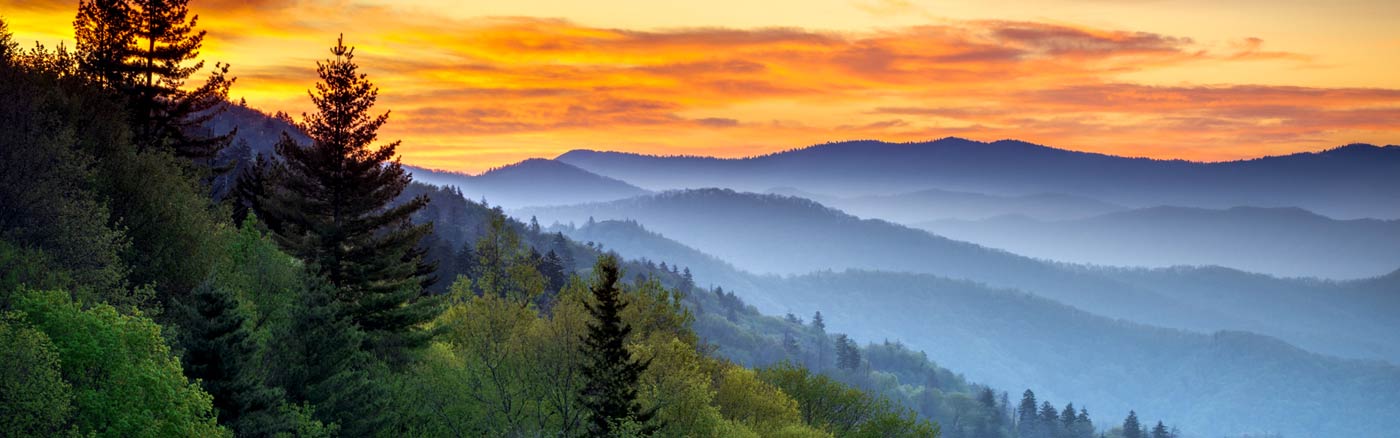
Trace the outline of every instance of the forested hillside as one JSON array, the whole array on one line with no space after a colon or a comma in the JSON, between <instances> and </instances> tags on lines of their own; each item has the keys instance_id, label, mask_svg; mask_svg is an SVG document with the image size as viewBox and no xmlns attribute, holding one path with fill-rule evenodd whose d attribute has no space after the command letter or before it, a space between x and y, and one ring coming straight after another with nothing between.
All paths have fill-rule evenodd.
<instances>
[{"instance_id":1,"label":"forested hillside","mask_svg":"<svg viewBox=\"0 0 1400 438\"><path fill-rule=\"evenodd\" d=\"M1307 352L1273 338L1240 331L1219 331L1208 334L1159 328L1103 317L1023 292L926 275L868 271L823 272L794 277L753 276L645 229L635 222L600 221L562 230L581 239L595 239L623 254L667 260L696 260L696 279L733 278L751 288L729 289L771 312L824 313L826 326L858 338L900 340L915 350L921 350L954 369L970 370L975 380L1012 388L1033 381L1040 395L1073 396L1076 402L1099 408L1121 406L1149 414L1167 412L1188 431L1211 434L1282 432L1287 436L1333 435L1380 436L1368 431L1394 427L1381 411L1400 402L1391 395L1400 389L1400 368L1378 361L1349 361ZM1344 295L1348 303L1375 308L1394 304L1395 276L1344 284L1291 281L1221 269L1200 269L1193 272L1076 268L1125 281L1180 289L1183 297L1232 308L1253 305L1256 309L1241 316L1297 315L1298 327L1324 327L1325 315L1304 316L1301 303L1324 294ZM1360 315L1366 312L1337 310L1337 315ZM1143 393L1155 394L1150 400L1138 398ZM1185 297L1186 291L1195 291L1201 296ZM1354 320L1334 325L1362 324ZM1245 402L1267 398L1268 403Z\"/></svg>"},{"instance_id":2,"label":"forested hillside","mask_svg":"<svg viewBox=\"0 0 1400 438\"><path fill-rule=\"evenodd\" d=\"M611 219L634 220L659 233L738 266L761 273L804 274L814 271L851 269L922 273L1021 290L1104 316L1159 326L1199 331L1245 330L1279 338L1313 351L1353 358L1393 360L1400 356L1400 344L1393 339L1371 337L1371 332L1400 330L1400 319L1393 302L1365 301L1390 305L1357 312L1357 301L1324 299L1359 284L1300 279L1281 279L1216 268L1184 268L1153 270L1151 276L1125 275L1136 270L1091 267L1031 258L935 235L880 220L861 219L806 199L711 189L666 192L611 202L516 210L516 214L545 221L578 224ZM1362 288L1365 296L1387 295L1385 288Z\"/></svg>"},{"instance_id":3,"label":"forested hillside","mask_svg":"<svg viewBox=\"0 0 1400 438\"><path fill-rule=\"evenodd\" d=\"M233 136L193 128L218 106L191 105L220 98L230 82L218 73L197 93L140 82L123 60L176 55L176 66L193 52L104 53L138 45L96 45L125 35L119 11L84 2L80 16L78 52L38 48L21 51L0 32L0 132L4 132L0 195L0 301L4 367L0 380L3 436L474 436L487 435L832 436L936 436L937 427L905 409L816 375L781 367L754 371L713 356L701 347L679 293L654 281L622 281L615 259L601 256L590 270L571 269L565 283L552 289L498 213L478 242L476 261L466 275L443 278L419 248L434 226L409 222L431 202L424 196L391 206L410 182L393 159L395 143L375 147L372 134L387 119L371 115L375 88L356 71L352 50L338 43L318 71L322 79L312 97L320 110L297 125L313 140L307 145L286 139L238 178L233 200L219 205L210 198L210 178L226 170L209 164ZM158 18L178 23L167 37L194 51L201 37L182 7ZM192 70L158 71L165 79L184 80ZM149 119L136 109L158 108L165 117ZM436 284L448 284L444 294L427 293ZM354 172L325 172L331 165Z\"/></svg>"},{"instance_id":4,"label":"forested hillside","mask_svg":"<svg viewBox=\"0 0 1400 438\"><path fill-rule=\"evenodd\" d=\"M1296 208L1268 208L1238 207L1220 210L1174 207L1153 207L1068 220L1039 220L1023 216L1008 216L979 220L916 221L912 225L949 238L972 242L1029 256L1069 262L1108 265L1153 267L1214 265L1284 277L1311 277L1337 279L1369 278L1400 268L1400 220L1355 219L1337 220Z\"/></svg>"}]
</instances>

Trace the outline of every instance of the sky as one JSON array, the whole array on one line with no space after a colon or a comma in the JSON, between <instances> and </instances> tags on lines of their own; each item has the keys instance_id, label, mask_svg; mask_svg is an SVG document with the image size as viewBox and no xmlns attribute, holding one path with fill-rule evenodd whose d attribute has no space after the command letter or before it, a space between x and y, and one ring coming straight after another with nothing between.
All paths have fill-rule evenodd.
<instances>
[{"instance_id":1,"label":"sky","mask_svg":"<svg viewBox=\"0 0 1400 438\"><path fill-rule=\"evenodd\" d=\"M388 0L192 0L189 7L209 33L201 59L230 63L237 80L231 96L265 112L285 111L296 116L312 108L306 93L316 82L315 67L342 32L365 73L381 88L377 110L392 112L380 138L404 141L399 150L405 163L473 173L532 157L552 157L572 149L614 150L665 155L749 156L840 140L922 141L955 136L979 140L1018 139L1065 149L1154 158L1220 161L1325 149L1351 143L1400 144L1400 7L1395 0L1051 0L1032 2L997 0L514 0L510 1ZM0 14L20 42L71 45L76 1L0 0Z\"/></svg>"}]
</instances>

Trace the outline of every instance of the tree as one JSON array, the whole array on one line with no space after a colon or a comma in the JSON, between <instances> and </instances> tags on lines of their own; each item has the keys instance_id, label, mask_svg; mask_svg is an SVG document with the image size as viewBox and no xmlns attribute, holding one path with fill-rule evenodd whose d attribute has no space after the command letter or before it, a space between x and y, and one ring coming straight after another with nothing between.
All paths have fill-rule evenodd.
<instances>
[{"instance_id":1,"label":"tree","mask_svg":"<svg viewBox=\"0 0 1400 438\"><path fill-rule=\"evenodd\" d=\"M293 402L312 404L315 419L328 424L337 423L344 436L371 436L384 425L385 389L371 378L375 369L373 360L362 348L364 334L346 316L332 296L331 287L315 279L307 279L305 290L301 291L287 326L271 335L270 360L281 365L273 370L269 381L285 390L288 398Z\"/></svg>"},{"instance_id":2,"label":"tree","mask_svg":"<svg viewBox=\"0 0 1400 438\"><path fill-rule=\"evenodd\" d=\"M232 293L216 285L211 281L196 289L190 298L193 302L182 307L184 315L182 327L185 335L185 374L192 379L197 380L213 398L220 424L232 425L240 435L267 436L289 431L291 424L278 417L283 408L283 392L279 389L265 385L263 379L251 365L257 350L247 319Z\"/></svg>"},{"instance_id":3,"label":"tree","mask_svg":"<svg viewBox=\"0 0 1400 438\"><path fill-rule=\"evenodd\" d=\"M60 436L71 431L69 424L72 409L72 387L61 378L58 353L47 335L27 326L18 316L10 313L0 313L0 364L5 364L0 369L0 436Z\"/></svg>"},{"instance_id":4,"label":"tree","mask_svg":"<svg viewBox=\"0 0 1400 438\"><path fill-rule=\"evenodd\" d=\"M681 271L682 280L680 288L681 292L686 293L690 293L695 286L694 278L688 266Z\"/></svg>"},{"instance_id":5,"label":"tree","mask_svg":"<svg viewBox=\"0 0 1400 438\"><path fill-rule=\"evenodd\" d=\"M1169 431L1160 420L1152 430L1150 436L1152 438L1171 438L1171 434Z\"/></svg>"},{"instance_id":6,"label":"tree","mask_svg":"<svg viewBox=\"0 0 1400 438\"><path fill-rule=\"evenodd\" d=\"M63 379L71 385L73 392L73 420L80 433L104 436L228 436L227 432L216 423L210 396L183 375L178 360L171 352L161 334L161 327L146 317L122 314L112 307L101 303L88 308L70 299L68 293L59 291L22 292L14 304L28 323L51 339Z\"/></svg>"},{"instance_id":7,"label":"tree","mask_svg":"<svg viewBox=\"0 0 1400 438\"><path fill-rule=\"evenodd\" d=\"M1041 434L1046 437L1055 437L1059 435L1060 422L1058 412L1050 402L1044 401L1042 404L1038 419L1040 423Z\"/></svg>"},{"instance_id":8,"label":"tree","mask_svg":"<svg viewBox=\"0 0 1400 438\"><path fill-rule=\"evenodd\" d=\"M278 242L292 254L306 261L336 288L336 300L354 323L364 330L381 357L394 364L405 360L407 349L424 344L429 336L419 327L439 312L436 300L425 298L425 288L431 284L433 267L424 263L419 241L431 231L431 224L412 225L410 215L426 206L427 196L419 196L398 205L390 205L411 181L394 155L399 141L371 149L379 128L387 121L388 113L372 116L369 112L377 97L377 90L353 61L353 49L345 46L341 37L331 51L335 58L317 64L321 81L310 95L319 112L305 116L304 130L314 143L302 147L284 133L276 149L285 161L268 163L266 193L254 202L254 212L268 224Z\"/></svg>"},{"instance_id":9,"label":"tree","mask_svg":"<svg viewBox=\"0 0 1400 438\"><path fill-rule=\"evenodd\" d=\"M796 358L800 356L801 352L801 348L797 341L790 332L784 332L782 344L785 352L789 358Z\"/></svg>"},{"instance_id":10,"label":"tree","mask_svg":"<svg viewBox=\"0 0 1400 438\"><path fill-rule=\"evenodd\" d=\"M1125 419L1122 426L1124 438L1147 438L1142 435L1142 428L1136 415L1135 411L1131 411Z\"/></svg>"},{"instance_id":11,"label":"tree","mask_svg":"<svg viewBox=\"0 0 1400 438\"><path fill-rule=\"evenodd\" d=\"M590 287L594 301L587 304L586 309L594 321L588 324L588 331L581 349L586 358L583 368L585 383L580 399L589 415L591 433L595 436L610 436L626 424L641 425L646 435L656 428L648 424L655 411L642 409L637 401L637 384L639 376L649 365L649 361L641 361L634 358L625 343L633 327L622 321L621 314L627 305L622 296L618 283L620 275L617 259L611 255L602 255L594 267L594 284Z\"/></svg>"},{"instance_id":12,"label":"tree","mask_svg":"<svg viewBox=\"0 0 1400 438\"><path fill-rule=\"evenodd\" d=\"M1093 438L1095 432L1095 428L1086 409L1081 407L1075 424L1072 435L1075 438Z\"/></svg>"},{"instance_id":13,"label":"tree","mask_svg":"<svg viewBox=\"0 0 1400 438\"><path fill-rule=\"evenodd\" d=\"M835 342L836 346L837 364L839 368L852 371L859 369L861 364L861 358L858 346L846 334L837 334Z\"/></svg>"},{"instance_id":14,"label":"tree","mask_svg":"<svg viewBox=\"0 0 1400 438\"><path fill-rule=\"evenodd\" d=\"M1023 394L1023 398L1017 410L1017 432L1020 437L1032 437L1038 429L1038 415L1037 411L1038 407L1034 392L1028 389Z\"/></svg>"},{"instance_id":15,"label":"tree","mask_svg":"<svg viewBox=\"0 0 1400 438\"><path fill-rule=\"evenodd\" d=\"M1065 434L1072 434L1075 425L1078 421L1077 411L1074 408L1073 403L1068 403L1060 415L1060 419L1061 423L1060 427L1060 431Z\"/></svg>"},{"instance_id":16,"label":"tree","mask_svg":"<svg viewBox=\"0 0 1400 438\"><path fill-rule=\"evenodd\" d=\"M82 0L74 23L81 66L84 71L122 96L128 105L133 133L138 147L171 149L177 156L208 163L233 139L233 132L218 136L203 136L203 124L223 110L233 79L227 75L229 65L217 63L204 85L190 89L185 88L186 81L205 65L197 59L206 31L197 30L198 15L190 17L186 0Z\"/></svg>"}]
</instances>

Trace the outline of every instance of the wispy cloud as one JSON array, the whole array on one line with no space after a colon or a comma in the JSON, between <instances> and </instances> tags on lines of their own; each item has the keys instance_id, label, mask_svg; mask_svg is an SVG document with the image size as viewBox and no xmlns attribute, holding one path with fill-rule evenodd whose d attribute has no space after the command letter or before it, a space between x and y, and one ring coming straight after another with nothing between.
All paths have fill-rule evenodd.
<instances>
[{"instance_id":1,"label":"wispy cloud","mask_svg":"<svg viewBox=\"0 0 1400 438\"><path fill-rule=\"evenodd\" d=\"M1124 73L1196 66L1277 62L1285 69L1313 62L1311 57L1271 48L1262 39L1245 37L1228 44L1202 44L1187 36L1042 22L929 20L933 24L856 32L790 28L730 28L624 29L588 26L560 19L522 17L448 18L425 11L324 0L290 2L217 0L194 4L211 35L205 58L232 62L240 79L235 93L256 106L297 113L308 108L304 91L314 83L314 61L327 55L325 49L341 31L357 49L357 59L381 88L381 107L395 110L384 136L404 139L405 161L437 167L478 170L529 156L550 155L578 147L612 148L645 152L747 155L842 138L926 139L958 134L983 139L1020 138L1047 144L1110 153L1200 159L1227 159L1320 148L1354 141L1393 142L1400 132L1400 90L1249 85L1251 78L1221 78L1226 85L1149 85L1123 81ZM29 6L14 15L32 29L68 25L72 13L58 6ZM909 11L918 6L902 1L862 2L873 13Z\"/></svg>"}]
</instances>

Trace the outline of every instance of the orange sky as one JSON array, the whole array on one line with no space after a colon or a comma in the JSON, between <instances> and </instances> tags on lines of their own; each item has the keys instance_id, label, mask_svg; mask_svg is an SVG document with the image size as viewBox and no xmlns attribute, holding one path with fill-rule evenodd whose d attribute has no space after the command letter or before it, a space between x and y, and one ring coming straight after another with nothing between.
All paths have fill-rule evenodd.
<instances>
[{"instance_id":1,"label":"orange sky","mask_svg":"<svg viewBox=\"0 0 1400 438\"><path fill-rule=\"evenodd\" d=\"M1131 156L1221 160L1322 149L1352 142L1400 143L1400 8L1400 1L1153 1L1052 0L1043 2L872 0L710 0L705 2L528 0L504 2L300 0L193 0L190 6L210 33L203 59L231 63L238 81L232 94L257 108L301 113L311 107L305 92L315 82L314 61L325 58L338 32L344 32L362 67L381 88L379 109L394 111L381 137L405 141L400 149L406 163L473 172L530 157L550 157L577 147L663 154L751 155L830 141L873 138L900 142L958 136L981 140L1015 138L1058 147ZM0 0L0 12L20 41L71 42L75 1Z\"/></svg>"}]
</instances>

